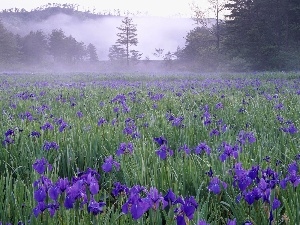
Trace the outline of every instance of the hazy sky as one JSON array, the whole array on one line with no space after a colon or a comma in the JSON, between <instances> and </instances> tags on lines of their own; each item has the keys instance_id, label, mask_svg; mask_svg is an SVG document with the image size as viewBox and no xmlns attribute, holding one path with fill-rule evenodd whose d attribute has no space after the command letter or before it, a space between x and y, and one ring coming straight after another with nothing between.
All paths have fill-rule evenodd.
<instances>
[{"instance_id":1,"label":"hazy sky","mask_svg":"<svg viewBox=\"0 0 300 225\"><path fill-rule=\"evenodd\" d=\"M95 7L95 12L102 12L106 10L120 9L122 11L127 11L134 12L138 11L143 12L148 12L149 15L162 16L172 16L180 14L189 17L191 14L190 7L190 3L195 2L199 5L204 9L208 7L207 0L0 0L0 10L4 9L15 8L23 8L29 11L30 10L49 3L58 3L62 4L67 3L78 4L80 7L80 9L88 9L92 11Z\"/></svg>"}]
</instances>

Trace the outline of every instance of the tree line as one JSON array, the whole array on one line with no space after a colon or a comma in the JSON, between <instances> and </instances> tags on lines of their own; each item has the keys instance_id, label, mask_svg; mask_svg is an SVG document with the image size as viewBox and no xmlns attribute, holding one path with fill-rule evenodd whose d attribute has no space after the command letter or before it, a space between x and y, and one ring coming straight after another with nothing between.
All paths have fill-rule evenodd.
<instances>
[{"instance_id":1,"label":"tree line","mask_svg":"<svg viewBox=\"0 0 300 225\"><path fill-rule=\"evenodd\" d=\"M193 65L201 67L214 68L245 71L246 70L258 71L265 70L300 70L300 0L232 0L228 1L216 0L209 0L213 12L215 16L216 22L214 26L208 27L203 16L204 14L196 4L193 9L196 26L193 30L188 33L186 37L186 45L178 52L180 60ZM225 20L220 20L220 13L226 10Z\"/></svg>"},{"instance_id":2,"label":"tree line","mask_svg":"<svg viewBox=\"0 0 300 225\"><path fill-rule=\"evenodd\" d=\"M300 0L209 0L210 10L214 16L215 22L211 27L208 23L206 13L196 4L192 5L192 17L195 22L195 28L188 33L185 38L185 47L178 47L176 51L164 53L163 45L156 49L153 55L165 61L168 66L174 66L183 65L187 68L194 70L223 71L251 71L274 70L300 70ZM59 29L53 30L51 34L47 35L41 31L33 31L23 37L10 33L0 22L0 63L11 64L17 62L35 64L50 61L71 64L78 62L97 62L98 59L95 46L91 44L87 45L77 41L74 37L65 35L63 31ZM109 49L108 57L110 61L130 65L138 64L143 54L134 48L138 44L137 29L132 18L124 17L118 29L117 40ZM221 12L226 12L225 19L220 19ZM144 59L149 61L149 56Z\"/></svg>"},{"instance_id":3,"label":"tree line","mask_svg":"<svg viewBox=\"0 0 300 225\"><path fill-rule=\"evenodd\" d=\"M15 64L41 65L46 62L52 62L68 64L73 64L79 62L87 62L94 63L98 61L97 49L92 43L86 45L82 42L77 41L72 35L68 36L60 29L54 29L49 35L45 34L42 30L32 31L24 37L12 33L7 30L0 21L0 44L1 48L0 55L0 65L5 66Z\"/></svg>"}]
</instances>

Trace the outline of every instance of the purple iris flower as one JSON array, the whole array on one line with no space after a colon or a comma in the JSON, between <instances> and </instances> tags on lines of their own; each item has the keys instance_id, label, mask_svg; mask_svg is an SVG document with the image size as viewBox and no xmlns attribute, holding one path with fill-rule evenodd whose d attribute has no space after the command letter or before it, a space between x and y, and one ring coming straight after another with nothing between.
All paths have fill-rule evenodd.
<instances>
[{"instance_id":1,"label":"purple iris flower","mask_svg":"<svg viewBox=\"0 0 300 225\"><path fill-rule=\"evenodd\" d=\"M88 212L88 213L92 213L94 215L98 215L98 214L103 212L103 208L106 204L103 202L99 202L95 201L92 197L91 200L90 200L87 208Z\"/></svg>"},{"instance_id":2,"label":"purple iris flower","mask_svg":"<svg viewBox=\"0 0 300 225\"><path fill-rule=\"evenodd\" d=\"M5 147L10 144L13 144L14 143L14 139L9 136L10 137L4 137L6 138L2 141L2 145Z\"/></svg>"},{"instance_id":3,"label":"purple iris flower","mask_svg":"<svg viewBox=\"0 0 300 225\"><path fill-rule=\"evenodd\" d=\"M181 127L185 126L183 125L182 122L184 119L185 118L181 116L179 117L175 117L172 121L172 126Z\"/></svg>"},{"instance_id":4,"label":"purple iris flower","mask_svg":"<svg viewBox=\"0 0 300 225\"><path fill-rule=\"evenodd\" d=\"M59 178L56 183L56 186L59 187L60 191L63 192L66 190L69 185L69 180L66 178Z\"/></svg>"},{"instance_id":5,"label":"purple iris flower","mask_svg":"<svg viewBox=\"0 0 300 225\"><path fill-rule=\"evenodd\" d=\"M54 185L53 185L49 188L48 193L49 196L52 200L57 201L58 198L60 193L61 193L61 191L59 187L60 186Z\"/></svg>"},{"instance_id":6,"label":"purple iris flower","mask_svg":"<svg viewBox=\"0 0 300 225\"><path fill-rule=\"evenodd\" d=\"M225 189L227 188L227 184L224 182L223 182L216 177L212 177L209 184L208 189L210 191L214 193L215 194L219 194L221 191L221 184Z\"/></svg>"},{"instance_id":7,"label":"purple iris flower","mask_svg":"<svg viewBox=\"0 0 300 225\"><path fill-rule=\"evenodd\" d=\"M186 144L182 146L177 150L185 152L186 155L189 155L191 152L191 150Z\"/></svg>"},{"instance_id":8,"label":"purple iris flower","mask_svg":"<svg viewBox=\"0 0 300 225\"><path fill-rule=\"evenodd\" d=\"M210 132L209 136L210 134L210 137L217 136L221 135L220 134L219 130L218 129L214 129Z\"/></svg>"},{"instance_id":9,"label":"purple iris flower","mask_svg":"<svg viewBox=\"0 0 300 225\"><path fill-rule=\"evenodd\" d=\"M132 154L134 149L133 144L130 142L126 143L121 143L119 146L119 147L116 152L117 156L119 156L125 154Z\"/></svg>"},{"instance_id":10,"label":"purple iris flower","mask_svg":"<svg viewBox=\"0 0 300 225\"><path fill-rule=\"evenodd\" d=\"M98 126L100 126L106 123L107 123L106 119L102 117L98 120Z\"/></svg>"},{"instance_id":11,"label":"purple iris flower","mask_svg":"<svg viewBox=\"0 0 300 225\"><path fill-rule=\"evenodd\" d=\"M112 156L110 156L112 155L108 156L105 160L104 164L102 165L102 169L107 173L111 171L114 166L117 171L120 169L120 163L119 163L116 161L114 161Z\"/></svg>"},{"instance_id":12,"label":"purple iris flower","mask_svg":"<svg viewBox=\"0 0 300 225\"><path fill-rule=\"evenodd\" d=\"M252 144L253 143L257 140L256 139L253 133L251 132L246 132L243 130L242 129L239 133L237 138L239 143L242 145L245 145L248 140L248 143Z\"/></svg>"},{"instance_id":13,"label":"purple iris flower","mask_svg":"<svg viewBox=\"0 0 300 225\"><path fill-rule=\"evenodd\" d=\"M204 220L199 220L197 224L198 225L211 225L208 223Z\"/></svg>"},{"instance_id":14,"label":"purple iris flower","mask_svg":"<svg viewBox=\"0 0 300 225\"><path fill-rule=\"evenodd\" d=\"M293 163L288 165L288 173L286 177L280 181L280 184L281 188L285 189L287 185L288 181L289 182L294 186L292 187L297 187L300 183L300 176L297 174L299 169L298 166L297 162L293 162Z\"/></svg>"},{"instance_id":15,"label":"purple iris flower","mask_svg":"<svg viewBox=\"0 0 300 225\"><path fill-rule=\"evenodd\" d=\"M46 122L42 127L41 125L41 129L45 131L48 130L53 130L54 128L52 124L48 122Z\"/></svg>"},{"instance_id":16,"label":"purple iris flower","mask_svg":"<svg viewBox=\"0 0 300 225\"><path fill-rule=\"evenodd\" d=\"M164 200L170 203L171 204L176 200L176 196L172 190L173 189L169 189L167 193L164 197Z\"/></svg>"},{"instance_id":17,"label":"purple iris flower","mask_svg":"<svg viewBox=\"0 0 300 225\"><path fill-rule=\"evenodd\" d=\"M130 195L127 201L123 204L122 208L122 212L126 214L131 213L133 219L137 220L138 219L143 216L143 214L147 211L148 211L151 206L147 198L141 198L140 193L141 192L145 191L145 187L135 186L130 189L129 194Z\"/></svg>"},{"instance_id":18,"label":"purple iris flower","mask_svg":"<svg viewBox=\"0 0 300 225\"><path fill-rule=\"evenodd\" d=\"M157 189L153 187L152 186L147 194L146 198L147 198L150 205L154 210L156 210L158 209L160 204L162 205L162 209L164 209L168 204L168 203L164 198L161 193L159 193Z\"/></svg>"},{"instance_id":19,"label":"purple iris flower","mask_svg":"<svg viewBox=\"0 0 300 225\"><path fill-rule=\"evenodd\" d=\"M64 205L66 209L70 209L74 207L74 204L77 199L82 199L82 201L81 205L82 205L88 202L84 182L85 184L84 180L79 180L75 182L66 189L66 195L64 203Z\"/></svg>"},{"instance_id":20,"label":"purple iris flower","mask_svg":"<svg viewBox=\"0 0 300 225\"><path fill-rule=\"evenodd\" d=\"M285 133L294 134L298 133L298 129L295 127L294 123L290 123L288 127L281 128L281 130L285 132Z\"/></svg>"},{"instance_id":21,"label":"purple iris flower","mask_svg":"<svg viewBox=\"0 0 300 225\"><path fill-rule=\"evenodd\" d=\"M55 202L55 203L48 204L47 207L51 218L52 217L53 217L55 213L59 208L59 203Z\"/></svg>"},{"instance_id":22,"label":"purple iris flower","mask_svg":"<svg viewBox=\"0 0 300 225\"><path fill-rule=\"evenodd\" d=\"M38 138L41 136L40 132L36 131L32 131L29 135L29 137Z\"/></svg>"},{"instance_id":23,"label":"purple iris flower","mask_svg":"<svg viewBox=\"0 0 300 225\"><path fill-rule=\"evenodd\" d=\"M83 113L81 111L77 111L76 115L77 115L78 118L82 118L83 117Z\"/></svg>"},{"instance_id":24,"label":"purple iris flower","mask_svg":"<svg viewBox=\"0 0 300 225\"><path fill-rule=\"evenodd\" d=\"M217 109L222 109L223 108L223 104L220 102L216 104L215 107Z\"/></svg>"},{"instance_id":25,"label":"purple iris flower","mask_svg":"<svg viewBox=\"0 0 300 225\"><path fill-rule=\"evenodd\" d=\"M237 225L237 222L235 217L233 220L228 219L230 220L228 220L226 225Z\"/></svg>"},{"instance_id":26,"label":"purple iris flower","mask_svg":"<svg viewBox=\"0 0 300 225\"><path fill-rule=\"evenodd\" d=\"M220 150L223 151L219 157L220 161L224 162L228 157L232 157L236 159L237 159L238 155L238 150L239 150L238 146L234 145L236 146L231 146L231 145L225 142L224 141L220 147Z\"/></svg>"},{"instance_id":27,"label":"purple iris flower","mask_svg":"<svg viewBox=\"0 0 300 225\"><path fill-rule=\"evenodd\" d=\"M204 142L200 143L195 149L195 154L200 154L204 151L209 155L211 151L211 148Z\"/></svg>"},{"instance_id":28,"label":"purple iris flower","mask_svg":"<svg viewBox=\"0 0 300 225\"><path fill-rule=\"evenodd\" d=\"M277 198L274 198L272 205L272 210L275 210L280 207L281 203Z\"/></svg>"},{"instance_id":29,"label":"purple iris flower","mask_svg":"<svg viewBox=\"0 0 300 225\"><path fill-rule=\"evenodd\" d=\"M55 142L51 142L45 141L43 146L43 150L48 151L52 149L57 150L59 149L59 145Z\"/></svg>"},{"instance_id":30,"label":"purple iris flower","mask_svg":"<svg viewBox=\"0 0 300 225\"><path fill-rule=\"evenodd\" d=\"M63 132L68 126L68 124L64 122L65 123L61 123L59 128L59 132Z\"/></svg>"},{"instance_id":31,"label":"purple iris flower","mask_svg":"<svg viewBox=\"0 0 300 225\"><path fill-rule=\"evenodd\" d=\"M34 191L34 199L38 202L42 202L46 199L47 195L46 191L44 187L42 187L38 188L38 189Z\"/></svg>"},{"instance_id":32,"label":"purple iris flower","mask_svg":"<svg viewBox=\"0 0 300 225\"><path fill-rule=\"evenodd\" d=\"M41 159L37 159L33 165L32 166L39 174L43 174L46 170L48 166L49 171L50 170L52 170L52 167L44 157Z\"/></svg>"},{"instance_id":33,"label":"purple iris flower","mask_svg":"<svg viewBox=\"0 0 300 225\"><path fill-rule=\"evenodd\" d=\"M165 144L166 145L167 145L167 141L165 137L161 136L159 137L154 137L153 140L160 146Z\"/></svg>"},{"instance_id":34,"label":"purple iris flower","mask_svg":"<svg viewBox=\"0 0 300 225\"><path fill-rule=\"evenodd\" d=\"M190 220L192 220L194 216L194 212L195 212L198 206L198 204L193 196L189 197L187 197L183 199L182 197L178 197L175 201L174 204L180 204L180 206L174 210L174 211L176 215L177 224L182 225L180 224L185 224L185 217Z\"/></svg>"},{"instance_id":35,"label":"purple iris flower","mask_svg":"<svg viewBox=\"0 0 300 225\"><path fill-rule=\"evenodd\" d=\"M113 196L116 197L120 194L125 193L123 194L127 194L129 193L129 189L126 185L122 185L120 182L116 182L115 184L114 182L114 187L112 191Z\"/></svg>"},{"instance_id":36,"label":"purple iris flower","mask_svg":"<svg viewBox=\"0 0 300 225\"><path fill-rule=\"evenodd\" d=\"M12 129L8 129L5 133L5 137L14 136L15 135L15 131Z\"/></svg>"},{"instance_id":37,"label":"purple iris flower","mask_svg":"<svg viewBox=\"0 0 300 225\"><path fill-rule=\"evenodd\" d=\"M48 207L46 203L44 202L38 202L38 205L33 209L33 213L35 217L38 217L38 215L44 212Z\"/></svg>"},{"instance_id":38,"label":"purple iris flower","mask_svg":"<svg viewBox=\"0 0 300 225\"><path fill-rule=\"evenodd\" d=\"M159 149L154 152L160 157L160 159L164 160L168 157L173 155L174 151L173 153L173 150L172 150L165 145L161 145Z\"/></svg>"}]
</instances>

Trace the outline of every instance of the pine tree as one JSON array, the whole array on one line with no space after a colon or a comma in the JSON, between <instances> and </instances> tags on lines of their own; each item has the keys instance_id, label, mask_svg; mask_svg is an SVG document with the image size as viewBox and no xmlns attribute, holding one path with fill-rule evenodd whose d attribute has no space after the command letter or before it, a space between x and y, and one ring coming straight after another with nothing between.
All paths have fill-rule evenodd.
<instances>
[{"instance_id":1,"label":"pine tree","mask_svg":"<svg viewBox=\"0 0 300 225\"><path fill-rule=\"evenodd\" d=\"M137 46L138 42L137 35L137 29L135 24L133 24L133 20L129 17L125 17L122 21L122 23L119 28L118 26L119 33L117 33L118 38L115 45L112 46L109 51L109 58L112 60L119 60L126 59L127 66L129 64L130 59L137 60L139 59L141 55L138 51L129 48L132 46Z\"/></svg>"}]
</instances>

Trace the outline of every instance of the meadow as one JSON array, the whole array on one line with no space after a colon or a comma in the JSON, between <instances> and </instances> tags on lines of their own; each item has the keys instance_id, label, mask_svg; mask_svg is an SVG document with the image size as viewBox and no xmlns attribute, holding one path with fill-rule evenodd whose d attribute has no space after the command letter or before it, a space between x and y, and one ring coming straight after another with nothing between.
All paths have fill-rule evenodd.
<instances>
[{"instance_id":1,"label":"meadow","mask_svg":"<svg viewBox=\"0 0 300 225\"><path fill-rule=\"evenodd\" d=\"M0 74L1 140L0 155L0 224L154 224L239 225L300 224L300 173L299 169L300 151L299 131L300 123L300 73L261 73L212 75L208 74L85 74Z\"/></svg>"}]
</instances>

